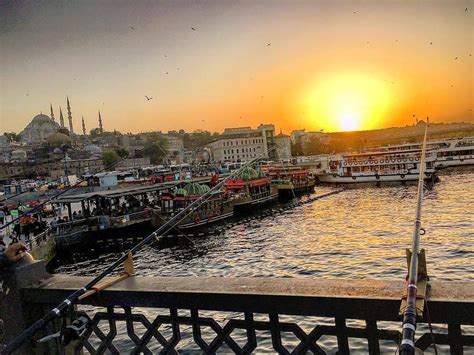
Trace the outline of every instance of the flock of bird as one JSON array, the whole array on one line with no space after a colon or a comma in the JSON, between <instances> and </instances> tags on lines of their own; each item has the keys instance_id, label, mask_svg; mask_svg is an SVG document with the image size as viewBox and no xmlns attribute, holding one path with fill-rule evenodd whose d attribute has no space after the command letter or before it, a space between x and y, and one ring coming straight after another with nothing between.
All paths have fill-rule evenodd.
<instances>
[{"instance_id":1,"label":"flock of bird","mask_svg":"<svg viewBox=\"0 0 474 355\"><path fill-rule=\"evenodd\" d=\"M146 101L149 101L153 99L153 97L148 97L150 96L145 95ZM195 27L191 27L189 28L193 31L195 31L198 29ZM269 43L266 43L266 47L271 46L271 42L267 42ZM130 26L131 31L132 30L136 30L134 26ZM453 58L455 59L453 60L457 60L461 59L457 56ZM468 10L467 6L465 9L465 12L469 11ZM429 42L430 45L433 45L433 41ZM357 14L357 11L353 11L353 14ZM369 45L370 43L370 41L365 42ZM469 56L472 57L472 53L469 53ZM398 39L397 39L394 41L398 43ZM166 58L167 56L165 53L164 57ZM170 74L168 73L170 72L166 72L166 75ZM253 80L252 76L249 80ZM451 87L454 87L453 83L452 85L451 83ZM261 99L265 98L263 97L265 96L261 96ZM394 84L396 84L392 81L391 83ZM179 70L179 67L177 67L177 70ZM240 116L240 119L242 119L242 116ZM204 122L204 120L201 121Z\"/></svg>"}]
</instances>

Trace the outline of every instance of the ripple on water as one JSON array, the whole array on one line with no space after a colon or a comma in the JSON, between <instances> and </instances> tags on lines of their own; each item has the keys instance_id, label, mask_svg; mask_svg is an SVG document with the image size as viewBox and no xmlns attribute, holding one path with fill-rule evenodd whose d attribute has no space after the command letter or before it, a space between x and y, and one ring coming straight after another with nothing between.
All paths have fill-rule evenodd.
<instances>
[{"instance_id":1,"label":"ripple on water","mask_svg":"<svg viewBox=\"0 0 474 355\"><path fill-rule=\"evenodd\" d=\"M136 259L137 274L149 276L211 276L363 278L404 278L406 274L405 248L410 248L415 213L416 185L355 188L295 208L289 212L238 224L221 234L193 240L193 242L161 250L148 247ZM474 280L474 208L474 171L442 173L441 180L426 196L423 206L423 226L428 233L422 238L422 247L426 249L430 278L436 280ZM59 267L56 272L78 275L93 275L102 271L116 256L112 254L97 259ZM321 339L327 349L336 349L337 343L332 339ZM261 334L263 349L271 349L271 340ZM317 193L331 191L331 187L317 187ZM386 344L383 349L390 350L393 344ZM363 343L357 343L356 348L363 349ZM304 320L303 324L311 324Z\"/></svg>"}]
</instances>

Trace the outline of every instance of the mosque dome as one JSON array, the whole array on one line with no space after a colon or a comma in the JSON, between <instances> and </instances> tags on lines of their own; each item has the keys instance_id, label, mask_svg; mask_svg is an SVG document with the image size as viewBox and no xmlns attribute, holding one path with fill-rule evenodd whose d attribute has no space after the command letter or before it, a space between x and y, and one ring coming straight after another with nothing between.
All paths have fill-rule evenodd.
<instances>
[{"instance_id":1,"label":"mosque dome","mask_svg":"<svg viewBox=\"0 0 474 355\"><path fill-rule=\"evenodd\" d=\"M51 144L52 145L59 145L66 144L71 142L71 138L65 134L57 132L51 135L46 138L47 143Z\"/></svg>"},{"instance_id":2,"label":"mosque dome","mask_svg":"<svg viewBox=\"0 0 474 355\"><path fill-rule=\"evenodd\" d=\"M40 113L34 117L30 122L20 134L20 136L23 141L34 142L44 141L43 140L56 132L61 128L60 125L48 116L44 114Z\"/></svg>"},{"instance_id":3,"label":"mosque dome","mask_svg":"<svg viewBox=\"0 0 474 355\"><path fill-rule=\"evenodd\" d=\"M55 122L48 116L44 114L40 113L42 114L37 115L32 119L31 123L38 125L49 124L53 124L53 126Z\"/></svg>"}]
</instances>

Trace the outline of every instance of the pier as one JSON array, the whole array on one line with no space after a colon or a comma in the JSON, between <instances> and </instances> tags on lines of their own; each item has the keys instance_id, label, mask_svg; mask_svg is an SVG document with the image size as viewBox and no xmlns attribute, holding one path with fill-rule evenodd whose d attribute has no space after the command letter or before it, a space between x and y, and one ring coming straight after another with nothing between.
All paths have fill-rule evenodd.
<instances>
[{"instance_id":1,"label":"pier","mask_svg":"<svg viewBox=\"0 0 474 355\"><path fill-rule=\"evenodd\" d=\"M68 323L86 312L91 321L81 338L68 345L66 350L78 354L82 352L94 354L130 352L135 353L173 353L190 348L199 353L231 352L241 354L250 354L264 341L271 342L272 351L283 354L312 352L325 355L328 351L320 343L322 338L333 338L339 354L349 354L353 340L362 340L365 345L361 350L371 354L380 354L382 342L396 347L400 340L399 326L400 322L399 309L405 283L399 280L361 280L294 278L176 277L142 277L134 276L83 300L63 319ZM440 353L463 354L474 345L474 282L435 282L430 283L427 300L429 315L424 315L418 326L416 346L423 350L431 346L434 340ZM42 316L42 312L51 309L69 294L86 283L91 278L59 275L50 276L46 278L13 288L6 298L20 295L19 304L23 317L17 311L15 320L8 319L3 310L5 341L11 340L23 327ZM59 352L59 342L53 341L27 344L23 351L39 354ZM62 322L55 322L35 339L59 331ZM39 271L40 267L37 262L24 267ZM308 317L305 327L300 326L301 316ZM429 332L428 322L433 323L433 336ZM186 348L180 347L186 340Z\"/></svg>"}]
</instances>

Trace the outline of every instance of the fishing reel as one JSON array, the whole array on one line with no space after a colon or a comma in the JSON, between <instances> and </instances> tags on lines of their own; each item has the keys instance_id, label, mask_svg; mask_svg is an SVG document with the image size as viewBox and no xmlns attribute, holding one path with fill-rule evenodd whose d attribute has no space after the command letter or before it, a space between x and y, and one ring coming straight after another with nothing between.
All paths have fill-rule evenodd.
<instances>
[{"instance_id":1,"label":"fishing reel","mask_svg":"<svg viewBox=\"0 0 474 355\"><path fill-rule=\"evenodd\" d=\"M91 322L90 317L85 313L83 313L69 325L65 327L59 331L53 334L48 335L38 340L37 343L44 343L52 340L59 339L61 345L66 346L70 344L73 341L80 339L85 332L88 328Z\"/></svg>"}]
</instances>

